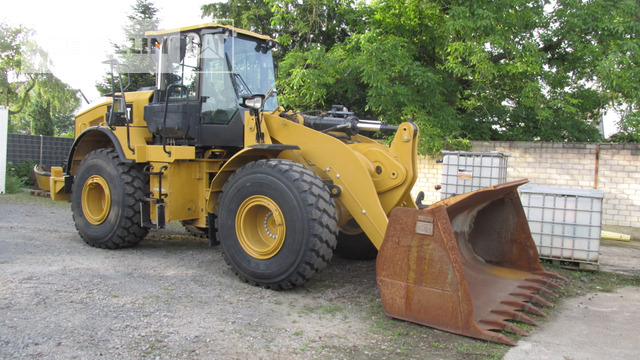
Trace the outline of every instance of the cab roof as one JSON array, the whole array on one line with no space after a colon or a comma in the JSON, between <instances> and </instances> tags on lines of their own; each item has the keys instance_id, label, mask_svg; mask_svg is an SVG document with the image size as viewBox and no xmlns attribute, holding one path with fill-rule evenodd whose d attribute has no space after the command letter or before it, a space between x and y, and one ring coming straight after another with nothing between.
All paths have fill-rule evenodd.
<instances>
[{"instance_id":1,"label":"cab roof","mask_svg":"<svg viewBox=\"0 0 640 360\"><path fill-rule=\"evenodd\" d=\"M200 29L215 28L223 28L248 36L264 40L278 41L266 35L260 34L246 30L237 28L229 25L225 25L216 23L204 23L204 24L188 26L174 29L166 30L149 31L145 32L145 36L150 37L167 35L186 32L192 31Z\"/></svg>"}]
</instances>

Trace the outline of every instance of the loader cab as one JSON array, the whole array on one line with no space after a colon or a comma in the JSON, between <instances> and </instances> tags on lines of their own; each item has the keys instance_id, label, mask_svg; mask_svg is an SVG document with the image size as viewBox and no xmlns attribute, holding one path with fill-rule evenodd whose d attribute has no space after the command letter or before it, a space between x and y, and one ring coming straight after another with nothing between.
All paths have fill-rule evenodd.
<instances>
[{"instance_id":1,"label":"loader cab","mask_svg":"<svg viewBox=\"0 0 640 360\"><path fill-rule=\"evenodd\" d=\"M150 130L158 140L204 147L243 147L243 123L247 108L242 106L242 97L253 94L265 94L271 88L275 88L275 71L271 52L276 42L267 37L221 25L209 24L201 27L185 28L175 32L151 32L152 55L157 65L157 83L153 101L145 107L145 119ZM276 96L266 100L264 107L265 111L275 110L278 105Z\"/></svg>"}]
</instances>

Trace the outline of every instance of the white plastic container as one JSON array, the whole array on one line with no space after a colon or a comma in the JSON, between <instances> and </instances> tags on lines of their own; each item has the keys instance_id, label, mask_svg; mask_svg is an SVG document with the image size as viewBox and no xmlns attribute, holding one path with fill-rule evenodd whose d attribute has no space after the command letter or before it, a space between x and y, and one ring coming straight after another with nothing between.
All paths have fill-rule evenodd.
<instances>
[{"instance_id":1,"label":"white plastic container","mask_svg":"<svg viewBox=\"0 0 640 360\"><path fill-rule=\"evenodd\" d=\"M602 221L602 207L604 192L596 189L590 189L584 190L546 187L531 185L524 185L519 188L521 201L528 220L531 233L541 258L592 264L598 264Z\"/></svg>"},{"instance_id":2,"label":"white plastic container","mask_svg":"<svg viewBox=\"0 0 640 360\"><path fill-rule=\"evenodd\" d=\"M507 160L508 154L500 152L491 152L487 153L456 151L443 151L442 185L441 194L442 199L496 185L506 182L507 174Z\"/></svg>"}]
</instances>

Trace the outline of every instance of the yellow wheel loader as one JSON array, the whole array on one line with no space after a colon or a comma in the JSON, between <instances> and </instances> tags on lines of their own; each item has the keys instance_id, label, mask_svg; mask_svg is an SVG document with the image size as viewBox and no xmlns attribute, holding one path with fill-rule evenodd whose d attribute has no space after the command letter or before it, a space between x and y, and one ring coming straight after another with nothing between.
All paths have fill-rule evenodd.
<instances>
[{"instance_id":1,"label":"yellow wheel loader","mask_svg":"<svg viewBox=\"0 0 640 360\"><path fill-rule=\"evenodd\" d=\"M149 228L163 228L168 221L181 221L189 231L220 245L226 261L243 281L266 288L286 289L304 284L329 263L335 249L352 258L377 258L377 279L386 312L391 316L474 337L512 344L500 331L522 332L508 320L535 323L525 312L542 314L532 303L549 304L538 294L553 294L545 288L554 285L557 277L542 270L516 190L521 181L454 197L420 210L409 194L417 178L416 155L418 127L409 121L394 127L378 121L360 120L339 105L322 114L286 113L278 104L272 50L277 42L269 37L224 25L212 23L166 31L153 31L146 34L157 69L156 87L126 93L122 76L114 76L120 91L76 116L75 138L65 167L52 167L49 184L53 200L70 200L74 222L82 239L92 246L111 249L135 246L147 235ZM369 131L395 134L389 146L361 134ZM121 64L109 62L117 74Z\"/></svg>"}]
</instances>

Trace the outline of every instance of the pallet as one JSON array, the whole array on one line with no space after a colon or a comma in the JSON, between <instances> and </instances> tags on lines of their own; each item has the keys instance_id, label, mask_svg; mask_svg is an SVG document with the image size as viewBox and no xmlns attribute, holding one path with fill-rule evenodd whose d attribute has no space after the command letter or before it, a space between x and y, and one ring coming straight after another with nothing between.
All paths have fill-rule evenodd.
<instances>
[{"instance_id":1,"label":"pallet","mask_svg":"<svg viewBox=\"0 0 640 360\"><path fill-rule=\"evenodd\" d=\"M566 269L575 270L595 271L599 271L599 264L595 263L588 263L569 260L563 260L545 259L551 262L552 264Z\"/></svg>"},{"instance_id":2,"label":"pallet","mask_svg":"<svg viewBox=\"0 0 640 360\"><path fill-rule=\"evenodd\" d=\"M50 197L50 192L45 190L35 189L34 189L29 190L29 191L31 195L45 197Z\"/></svg>"}]
</instances>

